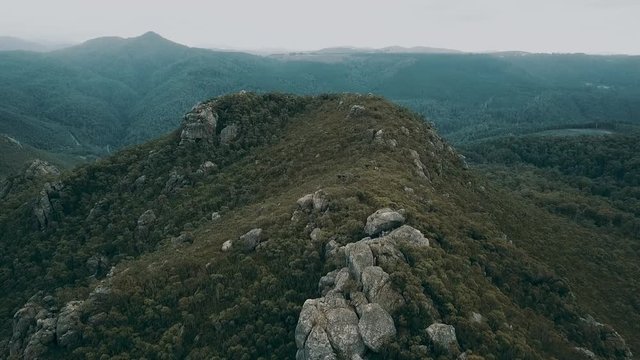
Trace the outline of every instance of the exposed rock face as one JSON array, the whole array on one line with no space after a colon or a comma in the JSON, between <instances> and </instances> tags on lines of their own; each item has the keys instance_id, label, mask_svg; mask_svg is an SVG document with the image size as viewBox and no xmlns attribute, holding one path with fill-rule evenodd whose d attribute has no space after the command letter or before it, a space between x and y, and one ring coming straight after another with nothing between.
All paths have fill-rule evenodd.
<instances>
[{"instance_id":1,"label":"exposed rock face","mask_svg":"<svg viewBox=\"0 0 640 360\"><path fill-rule=\"evenodd\" d=\"M41 309L38 305L30 301L15 313L13 319L13 333L9 345L10 357L19 357L28 343L31 336L36 331L36 316Z\"/></svg>"},{"instance_id":2,"label":"exposed rock face","mask_svg":"<svg viewBox=\"0 0 640 360\"><path fill-rule=\"evenodd\" d=\"M428 247L430 243L428 239L418 230L408 225L404 225L394 230L385 236L395 242L401 241L405 241L411 245L421 247Z\"/></svg>"},{"instance_id":3,"label":"exposed rock face","mask_svg":"<svg viewBox=\"0 0 640 360\"><path fill-rule=\"evenodd\" d=\"M82 324L80 319L81 315L81 307L84 301L69 301L61 311L58 317L56 328L56 337L58 345L60 346L72 348L78 343L81 338L82 330Z\"/></svg>"},{"instance_id":4,"label":"exposed rock face","mask_svg":"<svg viewBox=\"0 0 640 360\"><path fill-rule=\"evenodd\" d=\"M360 105L352 105L347 116L347 119L356 118L361 116L365 114L366 113L366 109L364 106Z\"/></svg>"},{"instance_id":5,"label":"exposed rock face","mask_svg":"<svg viewBox=\"0 0 640 360\"><path fill-rule=\"evenodd\" d=\"M392 318L378 303L370 303L362 306L361 314L358 326L361 335L366 346L375 352L379 351L383 345L396 335L396 329Z\"/></svg>"},{"instance_id":6,"label":"exposed rock face","mask_svg":"<svg viewBox=\"0 0 640 360\"><path fill-rule=\"evenodd\" d=\"M322 190L317 190L313 195L313 206L314 210L319 211L325 211L328 207L329 203L327 193Z\"/></svg>"},{"instance_id":7,"label":"exposed rock face","mask_svg":"<svg viewBox=\"0 0 640 360\"><path fill-rule=\"evenodd\" d=\"M53 212L54 208L51 197L63 188L62 183L56 182L50 183L48 182L44 184L43 188L40 192L39 197L33 207L33 213L37 221L38 226L40 230L44 230L54 225L53 216Z\"/></svg>"},{"instance_id":8,"label":"exposed rock face","mask_svg":"<svg viewBox=\"0 0 640 360\"><path fill-rule=\"evenodd\" d=\"M405 222L405 217L398 212L392 210L388 208L385 208L378 210L367 218L367 222L364 231L366 234L372 236L377 235L384 231L388 231L401 225Z\"/></svg>"},{"instance_id":9,"label":"exposed rock face","mask_svg":"<svg viewBox=\"0 0 640 360\"><path fill-rule=\"evenodd\" d=\"M222 130L220 134L220 142L223 144L229 144L234 141L237 137L239 132L237 125L233 124L231 124L222 129Z\"/></svg>"},{"instance_id":10,"label":"exposed rock face","mask_svg":"<svg viewBox=\"0 0 640 360\"><path fill-rule=\"evenodd\" d=\"M52 165L45 161L38 159L32 161L24 173L25 177L31 179L39 178L47 176L59 176L60 172L58 168Z\"/></svg>"},{"instance_id":11,"label":"exposed rock face","mask_svg":"<svg viewBox=\"0 0 640 360\"><path fill-rule=\"evenodd\" d=\"M248 252L255 250L265 239L263 231L261 228L255 228L241 236L236 241L229 240L225 242L222 246L222 251L228 251L237 246L239 248L243 251Z\"/></svg>"},{"instance_id":12,"label":"exposed rock face","mask_svg":"<svg viewBox=\"0 0 640 360\"><path fill-rule=\"evenodd\" d=\"M374 266L374 261L373 254L369 246L363 242L357 242L355 243L347 244L345 248L345 253L347 260L347 265L350 273L357 282L361 280L362 273L366 267Z\"/></svg>"},{"instance_id":13,"label":"exposed rock face","mask_svg":"<svg viewBox=\"0 0 640 360\"><path fill-rule=\"evenodd\" d=\"M409 157L413 162L415 166L415 171L418 176L422 178L428 179L429 178L427 169L425 165L421 162L420 156L418 152L412 149L409 149Z\"/></svg>"},{"instance_id":14,"label":"exposed rock face","mask_svg":"<svg viewBox=\"0 0 640 360\"><path fill-rule=\"evenodd\" d=\"M156 216L153 210L147 210L140 216L137 222L136 235L138 239L145 239L149 234L151 227L155 224L156 220Z\"/></svg>"},{"instance_id":15,"label":"exposed rock face","mask_svg":"<svg viewBox=\"0 0 640 360\"><path fill-rule=\"evenodd\" d=\"M456 355L460 352L458 344L454 327L450 325L439 323L434 323L427 328L427 333L432 342L437 345L448 351L449 354Z\"/></svg>"},{"instance_id":16,"label":"exposed rock face","mask_svg":"<svg viewBox=\"0 0 640 360\"><path fill-rule=\"evenodd\" d=\"M380 266L375 265L380 262L404 261L404 255L394 247L402 236L412 236L413 231L402 231L395 237L386 236L375 239L365 238L357 242L341 246L333 239L325 246L325 257L342 264L342 268L330 272L321 278L318 285L319 291L323 297L316 299L309 299L304 303L295 332L296 344L298 348L296 358L301 360L323 358L365 359L367 352L379 352L396 334L395 324L390 314L404 304L404 298L392 287L389 274ZM399 225L398 221L391 222L395 225L389 225L384 229L390 229ZM310 207L308 198L300 202ZM387 213L390 209L383 209L378 213Z\"/></svg>"},{"instance_id":17,"label":"exposed rock face","mask_svg":"<svg viewBox=\"0 0 640 360\"><path fill-rule=\"evenodd\" d=\"M183 119L180 144L191 142L201 141L212 142L215 134L218 118L217 113L215 112L211 103L203 103L195 106L190 112L185 115Z\"/></svg>"}]
</instances>

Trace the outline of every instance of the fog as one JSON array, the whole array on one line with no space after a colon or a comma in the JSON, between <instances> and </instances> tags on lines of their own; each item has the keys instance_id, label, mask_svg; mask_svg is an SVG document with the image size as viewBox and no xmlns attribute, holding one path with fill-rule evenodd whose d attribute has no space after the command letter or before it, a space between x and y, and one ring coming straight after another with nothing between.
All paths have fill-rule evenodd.
<instances>
[{"instance_id":1,"label":"fog","mask_svg":"<svg viewBox=\"0 0 640 360\"><path fill-rule=\"evenodd\" d=\"M0 35L10 35L32 40L62 42L79 42L99 36L134 37L148 31L155 31L172 40L192 46L249 49L279 48L293 50L306 50L337 46L381 47L393 45L438 47L472 51L518 50L536 52L571 52L640 54L640 41L636 40L640 32L640 0L451 0L324 0L221 1L113 0L109 1L77 0L42 1L28 0L0 1Z\"/></svg>"}]
</instances>

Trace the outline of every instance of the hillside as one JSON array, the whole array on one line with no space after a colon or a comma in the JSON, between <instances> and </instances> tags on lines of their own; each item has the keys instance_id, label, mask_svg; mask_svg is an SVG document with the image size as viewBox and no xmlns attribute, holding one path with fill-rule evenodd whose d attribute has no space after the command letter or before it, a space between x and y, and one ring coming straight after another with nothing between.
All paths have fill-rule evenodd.
<instances>
[{"instance_id":1,"label":"hillside","mask_svg":"<svg viewBox=\"0 0 640 360\"><path fill-rule=\"evenodd\" d=\"M154 141L131 148L57 177L50 171L32 171L9 179L2 186L0 225L0 353L10 358L37 357L73 359L182 358L198 359L235 358L315 358L422 359L429 358L510 359L628 359L632 356L622 337L637 347L638 330L621 325L621 336L601 320L607 309L590 308L587 289L558 274L540 249L552 247L565 252L576 243L568 240L585 234L572 225L491 185L462 159L422 117L377 97L344 94L311 97L271 94L238 93L202 102L185 115L180 129ZM599 293L602 302L615 294ZM631 294L638 284L629 279Z\"/></svg>"},{"instance_id":2,"label":"hillside","mask_svg":"<svg viewBox=\"0 0 640 360\"><path fill-rule=\"evenodd\" d=\"M242 90L262 92L283 91L299 94L318 94L328 92L355 92L380 94L431 119L445 138L457 144L491 137L534 132L551 126L593 123L638 123L640 116L638 84L640 80L640 58L628 56L546 55L526 54L478 54L380 53L352 52L341 54L312 53L284 59L191 48L169 41L154 33L148 33L128 39L113 37L94 39L80 45L48 53L16 52L0 52L0 132L39 149L65 154L103 156L121 148L146 141L170 131L179 125L177 119L199 100Z\"/></svg>"}]
</instances>

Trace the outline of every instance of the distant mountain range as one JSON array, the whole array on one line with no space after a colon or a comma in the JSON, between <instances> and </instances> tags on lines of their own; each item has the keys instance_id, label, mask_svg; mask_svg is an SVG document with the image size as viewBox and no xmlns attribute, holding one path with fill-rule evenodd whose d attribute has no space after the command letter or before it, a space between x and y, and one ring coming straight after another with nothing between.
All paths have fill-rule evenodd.
<instances>
[{"instance_id":1,"label":"distant mountain range","mask_svg":"<svg viewBox=\"0 0 640 360\"><path fill-rule=\"evenodd\" d=\"M135 38L103 37L63 49L43 53L2 51L0 58L0 132L37 149L77 156L102 156L116 149L150 139L174 128L181 114L203 99L241 90L262 92L273 91L313 94L329 92L354 92L379 94L421 113L436 124L444 136L457 143L504 134L538 131L551 125L602 122L640 122L640 107L637 84L640 79L640 56L541 55L521 53L469 54L443 49L394 47L383 49L334 48L305 53L265 57L236 52L192 48L168 40L151 31Z\"/></svg>"}]
</instances>

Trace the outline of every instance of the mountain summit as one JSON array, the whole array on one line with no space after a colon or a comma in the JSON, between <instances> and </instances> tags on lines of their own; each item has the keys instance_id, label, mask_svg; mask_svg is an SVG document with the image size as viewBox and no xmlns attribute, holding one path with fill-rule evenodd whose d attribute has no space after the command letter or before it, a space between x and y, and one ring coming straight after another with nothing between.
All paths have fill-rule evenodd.
<instances>
[{"instance_id":1,"label":"mountain summit","mask_svg":"<svg viewBox=\"0 0 640 360\"><path fill-rule=\"evenodd\" d=\"M632 356L622 337L581 307L569 284L519 247L520 243L557 235L552 223L529 230L522 222L537 223L540 211L513 203L466 167L464 160L420 116L377 97L348 94L310 97L242 92L199 103L183 117L181 128L164 137L62 175L34 170L7 181L0 190L0 279L4 288L0 295L0 355L11 358L123 358L423 359L427 358L628 359ZM51 168L41 162L31 168Z\"/></svg>"}]
</instances>

